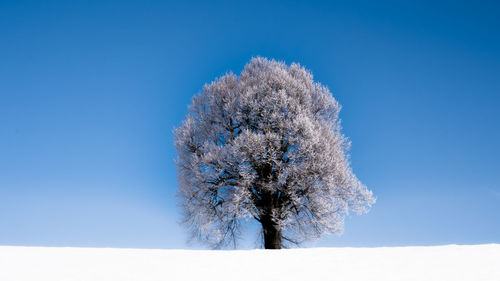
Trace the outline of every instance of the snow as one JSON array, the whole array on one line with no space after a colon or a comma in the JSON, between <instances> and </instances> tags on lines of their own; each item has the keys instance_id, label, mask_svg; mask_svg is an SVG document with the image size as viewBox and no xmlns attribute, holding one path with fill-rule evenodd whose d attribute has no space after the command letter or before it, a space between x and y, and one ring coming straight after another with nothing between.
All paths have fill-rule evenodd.
<instances>
[{"instance_id":1,"label":"snow","mask_svg":"<svg viewBox=\"0 0 500 281\"><path fill-rule=\"evenodd\" d=\"M91 281L136 280L144 281L157 280L218 280L333 280L386 281L395 280L444 281L448 280L458 281L463 280L478 281L487 280L500 281L500 244L486 244L484 245L454 245L423 247L340 248L321 248L277 250L202 251L198 250L162 250L140 249L34 247L0 246L0 281L58 281L87 280Z\"/></svg>"}]
</instances>

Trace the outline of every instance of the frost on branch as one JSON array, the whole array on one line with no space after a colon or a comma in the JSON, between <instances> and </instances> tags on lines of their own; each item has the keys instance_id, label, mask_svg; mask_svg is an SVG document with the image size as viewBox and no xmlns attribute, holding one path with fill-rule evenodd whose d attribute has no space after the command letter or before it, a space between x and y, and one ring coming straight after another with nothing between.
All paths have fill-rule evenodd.
<instances>
[{"instance_id":1,"label":"frost on branch","mask_svg":"<svg viewBox=\"0 0 500 281\"><path fill-rule=\"evenodd\" d=\"M326 87L314 81L311 73L298 64L287 64L258 57L252 59L245 67L240 76L229 73L205 86L200 94L194 97L185 120L175 131L175 145L178 153L177 164L181 204L184 214L184 224L191 232L194 239L204 242L215 248L231 245L235 246L243 224L250 219L256 219L262 226L265 248L282 248L282 242L295 244L327 234L342 232L344 218L350 210L360 213L366 212L375 201L371 192L356 177L351 170L348 157L349 141L342 135L339 114L340 106Z\"/></svg>"}]
</instances>

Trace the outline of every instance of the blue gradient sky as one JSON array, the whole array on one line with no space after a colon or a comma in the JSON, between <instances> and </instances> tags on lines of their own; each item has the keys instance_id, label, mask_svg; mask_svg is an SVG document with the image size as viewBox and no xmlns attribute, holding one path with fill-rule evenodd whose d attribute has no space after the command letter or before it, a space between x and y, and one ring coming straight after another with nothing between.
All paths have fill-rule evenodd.
<instances>
[{"instance_id":1,"label":"blue gradient sky","mask_svg":"<svg viewBox=\"0 0 500 281\"><path fill-rule=\"evenodd\" d=\"M253 1L248 3L222 2L205 3L185 1L181 4L150 1L76 1L62 2L0 1L0 245L82 246L103 247L186 248L186 235L178 225L179 213L175 203L176 177L172 129L181 123L191 98L206 83L230 70L238 73L252 56L260 55L289 62L300 62L312 71L316 80L328 86L343 106L341 114L345 133L352 141L352 163L355 173L377 195L378 201L368 215L347 217L345 235L328 237L308 246L371 246L500 243L500 6L493 2L463 1L350 1L346 3ZM256 236L252 232L242 246L252 247Z\"/></svg>"}]
</instances>

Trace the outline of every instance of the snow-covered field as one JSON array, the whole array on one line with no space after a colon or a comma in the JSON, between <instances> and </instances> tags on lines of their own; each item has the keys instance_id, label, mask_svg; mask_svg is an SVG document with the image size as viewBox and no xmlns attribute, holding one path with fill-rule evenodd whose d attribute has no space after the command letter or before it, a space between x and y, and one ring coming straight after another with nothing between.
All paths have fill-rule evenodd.
<instances>
[{"instance_id":1,"label":"snow-covered field","mask_svg":"<svg viewBox=\"0 0 500 281\"><path fill-rule=\"evenodd\" d=\"M487 280L500 281L500 244L489 244L485 245L461 246L454 245L427 247L340 248L319 248L266 251L262 250L220 251L168 250L91 248L23 247L0 246L0 281L55 281L86 280L91 281L136 280L140 281L159 280L201 280L205 281L234 280L334 280L385 281L396 280L443 281L447 280L454 281L465 280L476 281Z\"/></svg>"}]
</instances>

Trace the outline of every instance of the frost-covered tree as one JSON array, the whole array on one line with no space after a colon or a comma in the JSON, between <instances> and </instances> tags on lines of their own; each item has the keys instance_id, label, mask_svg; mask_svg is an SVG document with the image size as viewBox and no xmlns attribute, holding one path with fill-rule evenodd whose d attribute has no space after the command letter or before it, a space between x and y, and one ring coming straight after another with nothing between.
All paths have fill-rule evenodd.
<instances>
[{"instance_id":1,"label":"frost-covered tree","mask_svg":"<svg viewBox=\"0 0 500 281\"><path fill-rule=\"evenodd\" d=\"M200 94L194 97L185 120L175 131L175 144L178 154L176 162L178 170L179 194L184 215L184 224L191 232L194 238L217 248L236 243L244 223L251 219L257 220L261 226L265 249L279 249L286 243L298 243L332 233L342 233L345 214L352 210L363 214L374 201L372 194L357 178L351 170L347 153L350 143L341 132L339 115L340 106L326 87L314 81L311 73L298 64L288 66L284 63L258 57L252 59L245 67L240 76L229 73L205 86Z\"/></svg>"}]
</instances>

